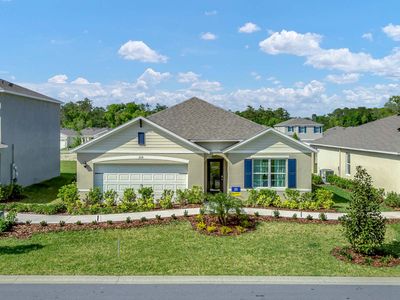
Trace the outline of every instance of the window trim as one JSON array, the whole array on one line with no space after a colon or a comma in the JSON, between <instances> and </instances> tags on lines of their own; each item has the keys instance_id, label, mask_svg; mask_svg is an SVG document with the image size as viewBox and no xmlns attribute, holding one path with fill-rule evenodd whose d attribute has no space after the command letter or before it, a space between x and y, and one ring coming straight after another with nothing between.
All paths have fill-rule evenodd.
<instances>
[{"instance_id":1,"label":"window trim","mask_svg":"<svg viewBox=\"0 0 400 300\"><path fill-rule=\"evenodd\" d=\"M286 157L283 158L279 157L258 157L256 158L252 158L253 163L252 164L252 176L253 188L256 189L274 189L278 190L285 189L288 187L288 158ZM284 160L285 162L285 171L284 173L278 172L272 173L275 174L284 174L285 176L285 181L284 186L277 187L273 187L272 184L272 176L271 168L272 164L271 161L274 160ZM255 166L254 160L267 160L268 162L268 173L255 172L254 170ZM268 181L267 179L268 184L269 185L265 186L254 187L254 175L261 175L263 174L268 174Z\"/></svg>"},{"instance_id":2,"label":"window trim","mask_svg":"<svg viewBox=\"0 0 400 300\"><path fill-rule=\"evenodd\" d=\"M138 145L143 146L145 146L145 132L138 132ZM141 136L143 136L143 143L141 143Z\"/></svg>"},{"instance_id":3,"label":"window trim","mask_svg":"<svg viewBox=\"0 0 400 300\"><path fill-rule=\"evenodd\" d=\"M317 134L322 133L322 127L320 126L314 126L314 133Z\"/></svg>"},{"instance_id":4,"label":"window trim","mask_svg":"<svg viewBox=\"0 0 400 300\"><path fill-rule=\"evenodd\" d=\"M288 132L294 132L294 126L288 126L287 129L288 127Z\"/></svg>"},{"instance_id":5,"label":"window trim","mask_svg":"<svg viewBox=\"0 0 400 300\"><path fill-rule=\"evenodd\" d=\"M299 126L299 133L307 133L307 126ZM304 132L302 132L302 127L304 130Z\"/></svg>"},{"instance_id":6,"label":"window trim","mask_svg":"<svg viewBox=\"0 0 400 300\"><path fill-rule=\"evenodd\" d=\"M345 175L350 176L351 174L351 156L350 152L345 152Z\"/></svg>"}]
</instances>

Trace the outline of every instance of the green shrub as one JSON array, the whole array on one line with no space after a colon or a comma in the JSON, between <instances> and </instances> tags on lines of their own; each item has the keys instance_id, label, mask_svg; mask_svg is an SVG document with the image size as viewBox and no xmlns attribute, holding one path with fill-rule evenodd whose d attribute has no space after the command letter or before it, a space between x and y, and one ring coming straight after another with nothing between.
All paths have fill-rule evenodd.
<instances>
[{"instance_id":1,"label":"green shrub","mask_svg":"<svg viewBox=\"0 0 400 300\"><path fill-rule=\"evenodd\" d=\"M213 225L209 226L207 226L206 230L208 231L206 232L212 233L216 231L217 231L217 227Z\"/></svg>"},{"instance_id":2,"label":"green shrub","mask_svg":"<svg viewBox=\"0 0 400 300\"><path fill-rule=\"evenodd\" d=\"M331 191L321 188L322 189L318 189L315 193L315 196L318 207L321 207L325 209L329 209L333 207L334 203L333 198L333 194Z\"/></svg>"},{"instance_id":3,"label":"green shrub","mask_svg":"<svg viewBox=\"0 0 400 300\"><path fill-rule=\"evenodd\" d=\"M57 197L64 203L67 205L72 204L79 200L79 194L77 186L75 182L63 186L59 189Z\"/></svg>"},{"instance_id":4,"label":"green shrub","mask_svg":"<svg viewBox=\"0 0 400 300\"><path fill-rule=\"evenodd\" d=\"M273 211L273 215L275 218L279 218L280 217L280 213L279 210L275 210Z\"/></svg>"},{"instance_id":5,"label":"green shrub","mask_svg":"<svg viewBox=\"0 0 400 300\"><path fill-rule=\"evenodd\" d=\"M9 190L7 186L1 185L0 186L0 203L1 201L5 201L9 200Z\"/></svg>"},{"instance_id":6,"label":"green shrub","mask_svg":"<svg viewBox=\"0 0 400 300\"><path fill-rule=\"evenodd\" d=\"M249 190L249 194L248 198L245 202L246 205L249 206L255 207L259 206L264 207L275 206L279 206L281 201L279 196L276 191L269 189L262 189L258 190L253 189Z\"/></svg>"},{"instance_id":7,"label":"green shrub","mask_svg":"<svg viewBox=\"0 0 400 300\"><path fill-rule=\"evenodd\" d=\"M78 226L82 225L82 221L78 220L76 223L76 225L80 225Z\"/></svg>"},{"instance_id":8,"label":"green shrub","mask_svg":"<svg viewBox=\"0 0 400 300\"><path fill-rule=\"evenodd\" d=\"M293 219L297 219L298 217L296 213L295 212L292 216Z\"/></svg>"},{"instance_id":9,"label":"green shrub","mask_svg":"<svg viewBox=\"0 0 400 300\"><path fill-rule=\"evenodd\" d=\"M198 186L194 186L190 189L181 190L177 190L177 202L182 205L191 204L201 204L204 202L205 196L202 187Z\"/></svg>"},{"instance_id":10,"label":"green shrub","mask_svg":"<svg viewBox=\"0 0 400 300\"><path fill-rule=\"evenodd\" d=\"M125 221L127 223L131 223L132 221L133 220L129 217L127 217Z\"/></svg>"},{"instance_id":11,"label":"green shrub","mask_svg":"<svg viewBox=\"0 0 400 300\"><path fill-rule=\"evenodd\" d=\"M65 221L61 220L60 222L59 220L59 225L60 227L64 227L66 223Z\"/></svg>"},{"instance_id":12,"label":"green shrub","mask_svg":"<svg viewBox=\"0 0 400 300\"><path fill-rule=\"evenodd\" d=\"M39 222L41 223L39 224L43 227L46 227L48 225L47 222L48 221L43 220Z\"/></svg>"},{"instance_id":13,"label":"green shrub","mask_svg":"<svg viewBox=\"0 0 400 300\"><path fill-rule=\"evenodd\" d=\"M221 234L226 235L230 234L230 232L231 234L233 230L229 227L227 226L221 226L220 230Z\"/></svg>"},{"instance_id":14,"label":"green shrub","mask_svg":"<svg viewBox=\"0 0 400 300\"><path fill-rule=\"evenodd\" d=\"M342 222L345 236L348 240L354 250L361 253L369 255L374 254L378 248L382 246L384 240L386 227L385 224L385 220L382 216L380 210L380 200L372 185L372 179L365 169L358 165L354 179L353 194L352 192L350 203L347 214L342 218Z\"/></svg>"},{"instance_id":15,"label":"green shrub","mask_svg":"<svg viewBox=\"0 0 400 300\"><path fill-rule=\"evenodd\" d=\"M114 224L113 223L113 221L111 220L107 220L107 224L110 225Z\"/></svg>"},{"instance_id":16,"label":"green shrub","mask_svg":"<svg viewBox=\"0 0 400 300\"><path fill-rule=\"evenodd\" d=\"M92 187L86 195L85 200L86 205L89 205L100 204L103 198L103 195L99 187L94 187L93 189Z\"/></svg>"},{"instance_id":17,"label":"green shrub","mask_svg":"<svg viewBox=\"0 0 400 300\"><path fill-rule=\"evenodd\" d=\"M0 221L0 233L3 232L9 231L15 225L16 221L16 214L14 211L10 211L5 218L1 218Z\"/></svg>"},{"instance_id":18,"label":"green shrub","mask_svg":"<svg viewBox=\"0 0 400 300\"><path fill-rule=\"evenodd\" d=\"M354 186L354 180L343 178L339 176L332 174L334 175L328 175L327 178L327 182L331 184L347 190L353 190Z\"/></svg>"},{"instance_id":19,"label":"green shrub","mask_svg":"<svg viewBox=\"0 0 400 300\"><path fill-rule=\"evenodd\" d=\"M256 211L255 213L254 211L254 216L257 217L261 216L260 215L258 211Z\"/></svg>"},{"instance_id":20,"label":"green shrub","mask_svg":"<svg viewBox=\"0 0 400 300\"><path fill-rule=\"evenodd\" d=\"M65 210L66 206L60 201L62 200L56 200L52 202L47 204L25 203L14 202L5 204L1 209L3 210L10 211L14 211L18 213L23 212L31 212L39 214L45 214L50 215L65 212Z\"/></svg>"},{"instance_id":21,"label":"green shrub","mask_svg":"<svg viewBox=\"0 0 400 300\"><path fill-rule=\"evenodd\" d=\"M174 191L172 190L167 189L163 191L161 198L159 201L159 204L161 208L165 209L169 209L173 207L172 198L173 200Z\"/></svg>"},{"instance_id":22,"label":"green shrub","mask_svg":"<svg viewBox=\"0 0 400 300\"><path fill-rule=\"evenodd\" d=\"M117 192L111 189L104 192L104 203L105 205L110 207L115 205L117 200L118 194Z\"/></svg>"},{"instance_id":23,"label":"green shrub","mask_svg":"<svg viewBox=\"0 0 400 300\"><path fill-rule=\"evenodd\" d=\"M390 207L396 208L400 208L400 194L393 192L389 192L386 196L385 201L384 199L384 204Z\"/></svg>"},{"instance_id":24,"label":"green shrub","mask_svg":"<svg viewBox=\"0 0 400 300\"><path fill-rule=\"evenodd\" d=\"M32 220L27 220L26 219L25 224L29 226L30 224L31 226Z\"/></svg>"},{"instance_id":25,"label":"green shrub","mask_svg":"<svg viewBox=\"0 0 400 300\"><path fill-rule=\"evenodd\" d=\"M14 183L13 183L8 186L9 191L8 192L8 196L10 200L17 200L22 198L23 196L23 189L21 185Z\"/></svg>"},{"instance_id":26,"label":"green shrub","mask_svg":"<svg viewBox=\"0 0 400 300\"><path fill-rule=\"evenodd\" d=\"M152 198L154 198L154 192L152 187L146 187L142 186L138 191L138 192L141 196L141 198L146 200Z\"/></svg>"},{"instance_id":27,"label":"green shrub","mask_svg":"<svg viewBox=\"0 0 400 300\"><path fill-rule=\"evenodd\" d=\"M299 191L294 189L291 189L287 188L284 193L284 198L290 201L298 202L300 201L300 197L301 195Z\"/></svg>"},{"instance_id":28,"label":"green shrub","mask_svg":"<svg viewBox=\"0 0 400 300\"><path fill-rule=\"evenodd\" d=\"M313 216L309 214L306 216L307 221L308 220L313 220Z\"/></svg>"},{"instance_id":29,"label":"green shrub","mask_svg":"<svg viewBox=\"0 0 400 300\"><path fill-rule=\"evenodd\" d=\"M312 184L315 185L319 185L324 184L324 183L321 176L314 174L312 174Z\"/></svg>"},{"instance_id":30,"label":"green shrub","mask_svg":"<svg viewBox=\"0 0 400 300\"><path fill-rule=\"evenodd\" d=\"M320 213L319 215L319 219L322 221L327 221L327 215L324 213Z\"/></svg>"},{"instance_id":31,"label":"green shrub","mask_svg":"<svg viewBox=\"0 0 400 300\"><path fill-rule=\"evenodd\" d=\"M148 219L144 216L142 217L141 217L140 221L142 222L146 222L147 220Z\"/></svg>"},{"instance_id":32,"label":"green shrub","mask_svg":"<svg viewBox=\"0 0 400 300\"><path fill-rule=\"evenodd\" d=\"M216 193L218 194L208 196L208 202L206 208L208 213L217 217L219 223L226 226L228 219L229 215L233 212L237 215L241 214L242 205L242 201L228 194L224 193Z\"/></svg>"},{"instance_id":33,"label":"green shrub","mask_svg":"<svg viewBox=\"0 0 400 300\"><path fill-rule=\"evenodd\" d=\"M177 218L178 217L174 214L172 214L171 217L173 220L176 220Z\"/></svg>"},{"instance_id":34,"label":"green shrub","mask_svg":"<svg viewBox=\"0 0 400 300\"><path fill-rule=\"evenodd\" d=\"M183 213L184 217L189 217L189 214L187 210L184 210L184 215Z\"/></svg>"},{"instance_id":35,"label":"green shrub","mask_svg":"<svg viewBox=\"0 0 400 300\"><path fill-rule=\"evenodd\" d=\"M247 231L247 229L246 228L239 225L238 225L234 227L236 228L236 229L239 233L243 233Z\"/></svg>"},{"instance_id":36,"label":"green shrub","mask_svg":"<svg viewBox=\"0 0 400 300\"><path fill-rule=\"evenodd\" d=\"M155 216L157 220L161 220L162 219L161 215L156 214L158 215Z\"/></svg>"},{"instance_id":37,"label":"green shrub","mask_svg":"<svg viewBox=\"0 0 400 300\"><path fill-rule=\"evenodd\" d=\"M98 221L96 220L94 220L90 223L93 225L97 225L98 223Z\"/></svg>"},{"instance_id":38,"label":"green shrub","mask_svg":"<svg viewBox=\"0 0 400 300\"><path fill-rule=\"evenodd\" d=\"M201 221L197 223L196 226L198 230L202 230L206 229L207 225L202 221Z\"/></svg>"},{"instance_id":39,"label":"green shrub","mask_svg":"<svg viewBox=\"0 0 400 300\"><path fill-rule=\"evenodd\" d=\"M122 202L127 203L131 203L136 201L137 197L137 196L134 189L132 188L128 188L124 190L123 195Z\"/></svg>"}]
</instances>

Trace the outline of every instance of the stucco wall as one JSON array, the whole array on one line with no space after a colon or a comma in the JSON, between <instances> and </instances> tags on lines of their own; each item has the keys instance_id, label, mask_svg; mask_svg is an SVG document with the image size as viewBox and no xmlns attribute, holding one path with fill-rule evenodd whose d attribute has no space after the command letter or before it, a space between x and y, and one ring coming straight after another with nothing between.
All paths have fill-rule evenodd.
<instances>
[{"instance_id":1,"label":"stucco wall","mask_svg":"<svg viewBox=\"0 0 400 300\"><path fill-rule=\"evenodd\" d=\"M31 99L24 97L5 94L1 93L0 96L1 107L0 111L1 125L1 142L9 147L1 150L1 183L5 184L10 182L10 167L12 160L12 145L14 145L14 160L18 170L18 183L25 186L40 182L44 180L59 176L60 172L60 105L55 103Z\"/></svg>"},{"instance_id":2,"label":"stucco wall","mask_svg":"<svg viewBox=\"0 0 400 300\"><path fill-rule=\"evenodd\" d=\"M356 171L356 166L363 166L371 176L376 187L383 188L387 191L393 191L400 192L400 156L384 154L364 152L359 151L319 147L318 148L317 161L318 167L318 171L325 168L334 170L335 174L345 178L353 178ZM350 153L351 167L350 175L347 175L345 170L346 152Z\"/></svg>"}]
</instances>

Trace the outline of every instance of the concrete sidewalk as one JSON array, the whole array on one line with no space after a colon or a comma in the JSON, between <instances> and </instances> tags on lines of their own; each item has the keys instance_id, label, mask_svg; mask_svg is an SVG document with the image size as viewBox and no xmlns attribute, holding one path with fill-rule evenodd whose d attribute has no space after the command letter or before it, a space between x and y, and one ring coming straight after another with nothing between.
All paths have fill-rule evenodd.
<instances>
[{"instance_id":1,"label":"concrete sidewalk","mask_svg":"<svg viewBox=\"0 0 400 300\"><path fill-rule=\"evenodd\" d=\"M173 214L177 216L183 216L185 211L187 211L188 215L195 215L199 214L200 208L188 208L186 209L181 209L159 210L143 212L137 212L116 214L94 215L47 215L24 213L17 213L17 222L24 223L29 220L34 224L38 224L42 221L45 221L49 224L54 224L64 220L67 223L75 223L80 220L83 223L91 223L92 221L105 222L109 220L116 222L117 221L125 221L128 216L133 220L139 220L143 217L150 219L155 219L157 214L164 218L169 217ZM306 218L309 214L315 219L319 218L319 212L305 211L279 210L280 216L283 217L291 217L296 213L298 218ZM253 208L244 208L244 211L248 214L253 215L256 211L262 216L273 216L275 209ZM400 212L382 212L383 216L389 219L400 219ZM345 214L343 213L339 213L329 212L324 214L326 215L328 220L336 220Z\"/></svg>"},{"instance_id":2,"label":"concrete sidewalk","mask_svg":"<svg viewBox=\"0 0 400 300\"><path fill-rule=\"evenodd\" d=\"M0 275L0 284L142 284L230 284L239 284L258 285L262 284L277 285L383 285L400 286L400 277L346 277L290 276L47 276L25 275Z\"/></svg>"}]
</instances>

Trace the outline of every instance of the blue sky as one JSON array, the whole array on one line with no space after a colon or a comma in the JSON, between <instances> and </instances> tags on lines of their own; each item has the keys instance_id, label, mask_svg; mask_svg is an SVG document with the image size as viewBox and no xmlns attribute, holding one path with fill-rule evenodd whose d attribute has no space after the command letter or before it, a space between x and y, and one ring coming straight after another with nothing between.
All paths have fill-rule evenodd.
<instances>
[{"instance_id":1,"label":"blue sky","mask_svg":"<svg viewBox=\"0 0 400 300\"><path fill-rule=\"evenodd\" d=\"M0 77L26 86L65 101L76 101L88 96L96 105L132 101L172 105L193 96L197 96L223 107L234 110L244 108L248 105L287 109L292 115L309 116L313 113L326 113L337 107L380 106L392 95L400 93L400 1L329 1L269 1L71 1L44 1L0 0L0 25L2 29L2 41L0 45Z\"/></svg>"}]
</instances>

